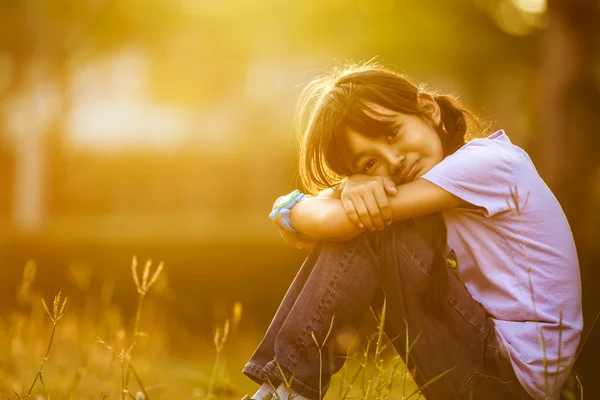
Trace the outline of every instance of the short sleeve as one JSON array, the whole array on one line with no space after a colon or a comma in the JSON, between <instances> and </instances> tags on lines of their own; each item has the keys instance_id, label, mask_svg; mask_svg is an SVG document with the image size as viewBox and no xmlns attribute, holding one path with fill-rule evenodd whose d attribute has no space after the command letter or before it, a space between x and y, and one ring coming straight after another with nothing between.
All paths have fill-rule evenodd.
<instances>
[{"instance_id":1,"label":"short sleeve","mask_svg":"<svg viewBox=\"0 0 600 400\"><path fill-rule=\"evenodd\" d=\"M453 154L447 157L421 177L433 183L452 194L471 204L483 209L484 215L489 217L511 209L511 191L515 186L515 179L513 159L510 153L512 144L489 139L477 139L468 143Z\"/></svg>"}]
</instances>

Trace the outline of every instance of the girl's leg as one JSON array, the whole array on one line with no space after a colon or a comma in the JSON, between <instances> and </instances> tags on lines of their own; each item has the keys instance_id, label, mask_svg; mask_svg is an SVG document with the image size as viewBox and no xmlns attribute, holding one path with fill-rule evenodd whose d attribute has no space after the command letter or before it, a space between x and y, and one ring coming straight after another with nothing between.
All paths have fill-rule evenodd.
<instances>
[{"instance_id":1,"label":"girl's leg","mask_svg":"<svg viewBox=\"0 0 600 400\"><path fill-rule=\"evenodd\" d=\"M330 376L342 367L344 360L337 356L346 354L347 346L335 349L334 365L329 364L331 347L340 333L354 331L362 321L380 284L380 272L372 250L373 244L367 243L376 239L374 233L366 233L353 240L342 243L325 242L319 243L306 259L285 296L261 343L243 370L247 376L259 383L269 380L275 387L282 382L280 366L288 378L294 373L292 387L300 394L309 398L318 398L320 373L319 352L312 336L321 344L326 336L333 318L333 328L330 337L322 351L323 360L322 393L324 394L329 384Z\"/></svg>"},{"instance_id":2,"label":"girl's leg","mask_svg":"<svg viewBox=\"0 0 600 400\"><path fill-rule=\"evenodd\" d=\"M417 381L420 385L450 369L449 373L424 390L427 400L477 397L485 392L485 398L518 398L520 388L508 361L500 357L493 335L493 323L454 274L448 271L450 283L449 298L444 300L444 311L442 317L435 317L423 308L418 299L419 289L429 270L434 251L415 229L414 220L395 224L380 232L366 232L352 241L341 243L321 243L307 258L284 299L261 344L244 369L244 373L258 382L264 382L268 376L275 386L280 382L281 373L275 362L275 357L287 377L294 375L292 386L298 393L308 398L318 399L320 381L322 394L326 391L331 375L341 369L348 346L348 340L338 340L356 331L371 304L376 304L384 291L387 302L386 334L391 338L404 331L407 322L410 342L421 332L420 338L410 355L417 365ZM319 352L312 335L322 344L333 318L333 327L330 338L322 348L322 370L320 363ZM404 356L404 339L394 342L400 354Z\"/></svg>"},{"instance_id":3,"label":"girl's leg","mask_svg":"<svg viewBox=\"0 0 600 400\"><path fill-rule=\"evenodd\" d=\"M420 335L409 356L417 367L416 382L421 386L446 371L450 371L445 376L422 391L428 400L443 399L530 399L517 380L509 360L505 359L500 353L493 322L486 313L481 304L474 300L464 285L450 268L446 270L449 287L447 298L442 299L442 315L436 316L423 307L419 299L421 287L430 271L434 250L420 235L414 227L420 220L412 220L381 232L381 282L386 298L387 317L386 322L386 333L389 338L394 338L408 330L410 343ZM404 359L406 337L402 337L393 344Z\"/></svg>"}]
</instances>

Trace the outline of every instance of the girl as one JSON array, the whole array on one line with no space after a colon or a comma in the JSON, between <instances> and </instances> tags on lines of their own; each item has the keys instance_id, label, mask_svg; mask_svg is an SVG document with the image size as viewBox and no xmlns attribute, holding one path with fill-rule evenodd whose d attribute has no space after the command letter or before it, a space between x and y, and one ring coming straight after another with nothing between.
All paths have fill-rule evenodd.
<instances>
[{"instance_id":1,"label":"girl","mask_svg":"<svg viewBox=\"0 0 600 400\"><path fill-rule=\"evenodd\" d=\"M540 177L527 154L501 130L483 139L464 140L478 126L474 117L451 97L434 95L415 86L395 72L372 63L345 68L311 82L303 92L299 105L301 131L300 177L310 196L296 191L276 200L271 216L286 243L311 250L279 308L263 340L243 371L262 386L252 399L270 398L273 384L280 398L319 399L326 391L332 374L340 369L349 345L348 336L356 332L370 306L381 309L384 297L387 311L385 333L394 339L408 327L411 342L421 334L411 354L417 369L416 382L420 385L447 371L445 375L422 391L428 400L464 398L483 399L556 399L574 361L582 327L580 276L576 251L570 228L557 200ZM394 342L400 355L404 354L405 337ZM313 335L322 347L322 367ZM292 379L291 387L283 383L282 374Z\"/></svg>"}]
</instances>

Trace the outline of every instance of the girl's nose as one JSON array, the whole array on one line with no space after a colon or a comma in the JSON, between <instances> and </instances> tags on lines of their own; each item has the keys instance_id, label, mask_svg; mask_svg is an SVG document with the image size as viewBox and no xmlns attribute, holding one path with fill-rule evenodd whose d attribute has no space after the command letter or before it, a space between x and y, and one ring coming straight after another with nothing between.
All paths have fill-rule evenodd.
<instances>
[{"instance_id":1,"label":"girl's nose","mask_svg":"<svg viewBox=\"0 0 600 400\"><path fill-rule=\"evenodd\" d=\"M396 176L400 171L405 161L405 156L403 155L399 155L389 160L390 174L392 176Z\"/></svg>"}]
</instances>

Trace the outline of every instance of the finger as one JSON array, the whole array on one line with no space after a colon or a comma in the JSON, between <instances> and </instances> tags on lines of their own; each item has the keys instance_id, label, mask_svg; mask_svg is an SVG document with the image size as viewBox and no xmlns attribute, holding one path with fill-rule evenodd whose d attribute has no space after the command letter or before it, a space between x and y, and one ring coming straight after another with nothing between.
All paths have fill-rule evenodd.
<instances>
[{"instance_id":1,"label":"finger","mask_svg":"<svg viewBox=\"0 0 600 400\"><path fill-rule=\"evenodd\" d=\"M385 189L385 190L388 194L393 195L397 193L397 189L394 181L392 180L388 177L383 177L383 185Z\"/></svg>"},{"instance_id":2,"label":"finger","mask_svg":"<svg viewBox=\"0 0 600 400\"><path fill-rule=\"evenodd\" d=\"M366 204L362 196L356 193L351 193L350 197L360 220L364 227L370 230L375 230L373 223Z\"/></svg>"},{"instance_id":3,"label":"finger","mask_svg":"<svg viewBox=\"0 0 600 400\"><path fill-rule=\"evenodd\" d=\"M380 187L373 192L376 203L377 202L381 215L382 220L385 225L390 225L393 221L393 215L391 205L389 201L388 197L384 189Z\"/></svg>"},{"instance_id":4,"label":"finger","mask_svg":"<svg viewBox=\"0 0 600 400\"><path fill-rule=\"evenodd\" d=\"M349 197L345 197L342 199L342 203L347 215L352 223L354 225L362 229L364 226L360 220L360 219L357 213L354 205L352 201Z\"/></svg>"},{"instance_id":5,"label":"finger","mask_svg":"<svg viewBox=\"0 0 600 400\"><path fill-rule=\"evenodd\" d=\"M375 196L375 191L382 191L382 187L380 185L376 190L370 191L364 196L365 203L368 211L373 223L374 228L379 230L384 229L386 225L383 219L382 213L379 207L378 202Z\"/></svg>"}]
</instances>

